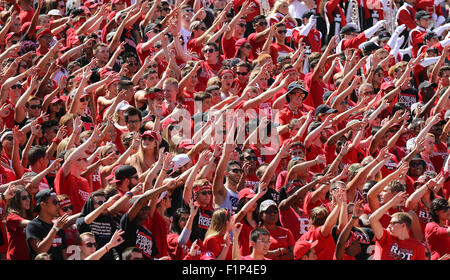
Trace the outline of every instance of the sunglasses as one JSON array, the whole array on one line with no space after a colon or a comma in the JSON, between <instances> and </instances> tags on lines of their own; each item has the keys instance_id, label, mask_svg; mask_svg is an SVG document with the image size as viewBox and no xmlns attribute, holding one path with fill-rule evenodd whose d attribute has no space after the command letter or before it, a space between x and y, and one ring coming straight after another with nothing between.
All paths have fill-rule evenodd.
<instances>
[{"instance_id":1,"label":"sunglasses","mask_svg":"<svg viewBox=\"0 0 450 280\"><path fill-rule=\"evenodd\" d=\"M80 102L84 102L90 100L86 97L82 97L81 99L80 97Z\"/></svg>"},{"instance_id":2,"label":"sunglasses","mask_svg":"<svg viewBox=\"0 0 450 280\"><path fill-rule=\"evenodd\" d=\"M30 105L29 108L32 109L41 109L42 107L42 105Z\"/></svg>"},{"instance_id":3,"label":"sunglasses","mask_svg":"<svg viewBox=\"0 0 450 280\"><path fill-rule=\"evenodd\" d=\"M281 34L286 34L287 32L287 30L279 30L278 33Z\"/></svg>"},{"instance_id":4,"label":"sunglasses","mask_svg":"<svg viewBox=\"0 0 450 280\"><path fill-rule=\"evenodd\" d=\"M365 96L373 95L375 93L372 91L368 91L360 93Z\"/></svg>"},{"instance_id":5,"label":"sunglasses","mask_svg":"<svg viewBox=\"0 0 450 280\"><path fill-rule=\"evenodd\" d=\"M206 196L207 195L212 195L212 191L202 191L200 192L201 194Z\"/></svg>"},{"instance_id":6,"label":"sunglasses","mask_svg":"<svg viewBox=\"0 0 450 280\"><path fill-rule=\"evenodd\" d=\"M97 247L97 243L95 242L96 243L90 242L82 244L90 248Z\"/></svg>"},{"instance_id":7,"label":"sunglasses","mask_svg":"<svg viewBox=\"0 0 450 280\"><path fill-rule=\"evenodd\" d=\"M151 137L144 137L143 136L142 141L152 141L155 139Z\"/></svg>"},{"instance_id":8,"label":"sunglasses","mask_svg":"<svg viewBox=\"0 0 450 280\"><path fill-rule=\"evenodd\" d=\"M194 12L194 10L192 9L185 9L184 11L188 13L190 12Z\"/></svg>"},{"instance_id":9,"label":"sunglasses","mask_svg":"<svg viewBox=\"0 0 450 280\"><path fill-rule=\"evenodd\" d=\"M206 49L205 48L204 53L213 53L216 51L213 49Z\"/></svg>"},{"instance_id":10,"label":"sunglasses","mask_svg":"<svg viewBox=\"0 0 450 280\"><path fill-rule=\"evenodd\" d=\"M16 85L18 84L14 85L10 88L15 89L22 89L22 85Z\"/></svg>"},{"instance_id":11,"label":"sunglasses","mask_svg":"<svg viewBox=\"0 0 450 280\"><path fill-rule=\"evenodd\" d=\"M410 162L410 166L413 167L419 167L423 165L423 163L421 162Z\"/></svg>"},{"instance_id":12,"label":"sunglasses","mask_svg":"<svg viewBox=\"0 0 450 280\"><path fill-rule=\"evenodd\" d=\"M244 170L237 168L235 168L230 170L234 173L242 173L243 171Z\"/></svg>"},{"instance_id":13,"label":"sunglasses","mask_svg":"<svg viewBox=\"0 0 450 280\"><path fill-rule=\"evenodd\" d=\"M158 67L158 64L153 64L148 67L154 68Z\"/></svg>"},{"instance_id":14,"label":"sunglasses","mask_svg":"<svg viewBox=\"0 0 450 280\"><path fill-rule=\"evenodd\" d=\"M166 8L162 8L161 10L165 11L169 11L172 10L168 7L164 7Z\"/></svg>"},{"instance_id":15,"label":"sunglasses","mask_svg":"<svg viewBox=\"0 0 450 280\"><path fill-rule=\"evenodd\" d=\"M278 213L278 209L276 208L271 208L265 211L264 212L264 213L269 214L274 214Z\"/></svg>"},{"instance_id":16,"label":"sunglasses","mask_svg":"<svg viewBox=\"0 0 450 280\"><path fill-rule=\"evenodd\" d=\"M245 25L246 24L242 23L237 24L241 27L245 27Z\"/></svg>"},{"instance_id":17,"label":"sunglasses","mask_svg":"<svg viewBox=\"0 0 450 280\"><path fill-rule=\"evenodd\" d=\"M249 161L253 160L256 161L257 159L257 157L255 156L248 156L244 158L245 160Z\"/></svg>"},{"instance_id":18,"label":"sunglasses","mask_svg":"<svg viewBox=\"0 0 450 280\"><path fill-rule=\"evenodd\" d=\"M392 225L392 226L396 224L403 224L403 222L397 221L390 221L390 225Z\"/></svg>"},{"instance_id":19,"label":"sunglasses","mask_svg":"<svg viewBox=\"0 0 450 280\"><path fill-rule=\"evenodd\" d=\"M72 210L73 210L73 205L68 205L70 206L65 206L61 208L63 212L67 212L69 209Z\"/></svg>"},{"instance_id":20,"label":"sunglasses","mask_svg":"<svg viewBox=\"0 0 450 280\"><path fill-rule=\"evenodd\" d=\"M245 76L250 72L237 72L236 71L237 75Z\"/></svg>"},{"instance_id":21,"label":"sunglasses","mask_svg":"<svg viewBox=\"0 0 450 280\"><path fill-rule=\"evenodd\" d=\"M31 195L23 195L25 196L21 196L21 200L23 201L27 200L31 200Z\"/></svg>"}]
</instances>

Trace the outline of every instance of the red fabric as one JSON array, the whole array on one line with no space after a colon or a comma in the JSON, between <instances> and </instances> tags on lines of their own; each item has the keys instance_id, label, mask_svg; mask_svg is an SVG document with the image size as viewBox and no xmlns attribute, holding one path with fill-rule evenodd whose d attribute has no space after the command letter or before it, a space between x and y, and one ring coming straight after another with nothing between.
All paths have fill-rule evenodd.
<instances>
[{"instance_id":1,"label":"red fabric","mask_svg":"<svg viewBox=\"0 0 450 280\"><path fill-rule=\"evenodd\" d=\"M431 222L426 225L425 232L425 237L428 244L431 250L431 254L437 254L441 257L446 254L450 253L450 237L447 232L449 226L439 226L436 222Z\"/></svg>"},{"instance_id":2,"label":"red fabric","mask_svg":"<svg viewBox=\"0 0 450 280\"><path fill-rule=\"evenodd\" d=\"M280 221L282 226L291 230L292 233L295 240L298 240L301 236L307 232L310 226L310 223L309 216L300 209L298 210L302 212L300 216L291 206L288 210L284 211L280 210Z\"/></svg>"},{"instance_id":3,"label":"red fabric","mask_svg":"<svg viewBox=\"0 0 450 280\"><path fill-rule=\"evenodd\" d=\"M299 240L304 241L313 242L318 239L318 243L315 248L316 255L318 260L332 260L335 250L336 245L331 233L326 237L322 236L321 230L322 226L315 228L310 228L308 232L301 236Z\"/></svg>"},{"instance_id":4,"label":"red fabric","mask_svg":"<svg viewBox=\"0 0 450 280\"><path fill-rule=\"evenodd\" d=\"M401 240L391 235L391 233L384 228L382 237L380 240L376 240L375 247L374 260L426 260L425 251L425 246L415 239L414 238L410 238L406 240Z\"/></svg>"},{"instance_id":5,"label":"red fabric","mask_svg":"<svg viewBox=\"0 0 450 280\"><path fill-rule=\"evenodd\" d=\"M275 250L279 248L285 248L292 247L295 245L295 241L294 237L292 233L289 229L282 227L277 226L275 230L268 230L270 234L270 245L269 250ZM276 257L272 260L280 259Z\"/></svg>"},{"instance_id":6,"label":"red fabric","mask_svg":"<svg viewBox=\"0 0 450 280\"><path fill-rule=\"evenodd\" d=\"M184 259L187 254L188 256L192 243L190 239L189 238L186 244L180 245L178 243L179 234L175 233L169 233L167 236L167 245L168 253L169 255L172 260L182 260Z\"/></svg>"},{"instance_id":7,"label":"red fabric","mask_svg":"<svg viewBox=\"0 0 450 280\"><path fill-rule=\"evenodd\" d=\"M153 236L153 239L158 249L158 255L155 257L160 258L169 255L168 251L167 238L169 230L169 226L170 226L166 221L158 212L159 211L155 211L153 217L153 219L151 219L150 226L148 227Z\"/></svg>"},{"instance_id":8,"label":"red fabric","mask_svg":"<svg viewBox=\"0 0 450 280\"><path fill-rule=\"evenodd\" d=\"M68 195L72 203L74 208L73 213L80 213L83 206L88 199L90 195L90 185L88 180L82 177L76 177L70 173L66 178L63 173L62 167L58 172L55 179L55 191L58 195L63 194Z\"/></svg>"},{"instance_id":9,"label":"red fabric","mask_svg":"<svg viewBox=\"0 0 450 280\"><path fill-rule=\"evenodd\" d=\"M224 235L218 235L216 236L209 236L209 237L205 239L204 244L205 251L209 251L209 252L213 253L216 258L221 254L224 248L226 243L224 239ZM232 249L231 244L228 249L227 256L226 254L225 260L232 260Z\"/></svg>"},{"instance_id":10,"label":"red fabric","mask_svg":"<svg viewBox=\"0 0 450 280\"><path fill-rule=\"evenodd\" d=\"M7 241L8 245L7 258L9 260L29 260L29 255L27 243L26 241L25 230L24 226L20 226L21 222L25 219L20 216L16 214L9 214L6 219L7 235Z\"/></svg>"}]
</instances>

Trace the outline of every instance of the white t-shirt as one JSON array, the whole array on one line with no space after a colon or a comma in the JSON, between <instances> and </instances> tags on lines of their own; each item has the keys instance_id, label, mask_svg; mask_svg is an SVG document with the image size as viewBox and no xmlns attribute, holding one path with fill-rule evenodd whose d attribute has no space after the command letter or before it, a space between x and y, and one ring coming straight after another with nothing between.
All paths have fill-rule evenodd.
<instances>
[{"instance_id":1,"label":"white t-shirt","mask_svg":"<svg viewBox=\"0 0 450 280\"><path fill-rule=\"evenodd\" d=\"M219 207L220 208L226 208L231 211L231 213L232 215L236 213L237 208L238 204L238 193L232 191L226 187L225 186L225 190L228 192L224 201Z\"/></svg>"},{"instance_id":2,"label":"white t-shirt","mask_svg":"<svg viewBox=\"0 0 450 280\"><path fill-rule=\"evenodd\" d=\"M297 0L294 0L289 6L289 14L295 19L301 19L304 13L310 10L304 3Z\"/></svg>"}]
</instances>

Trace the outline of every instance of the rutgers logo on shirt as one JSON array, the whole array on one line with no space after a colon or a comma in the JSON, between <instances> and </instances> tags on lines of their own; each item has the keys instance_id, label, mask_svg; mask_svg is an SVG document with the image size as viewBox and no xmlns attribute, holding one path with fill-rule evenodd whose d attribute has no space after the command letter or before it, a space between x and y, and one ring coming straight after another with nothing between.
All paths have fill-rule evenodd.
<instances>
[{"instance_id":1,"label":"rutgers logo on shirt","mask_svg":"<svg viewBox=\"0 0 450 280\"><path fill-rule=\"evenodd\" d=\"M425 224L429 222L431 222L431 220L432 220L429 212L423 210L419 210L417 215L420 223Z\"/></svg>"},{"instance_id":2,"label":"rutgers logo on shirt","mask_svg":"<svg viewBox=\"0 0 450 280\"><path fill-rule=\"evenodd\" d=\"M152 237L148 235L147 235L138 229L136 232L136 247L140 249L144 255L145 253L145 255L150 258L151 257L152 249L152 243L153 245Z\"/></svg>"},{"instance_id":3,"label":"rutgers logo on shirt","mask_svg":"<svg viewBox=\"0 0 450 280\"><path fill-rule=\"evenodd\" d=\"M308 232L310 226L310 222L308 218L304 218L298 217L298 220L300 224L300 234L302 235L306 233L307 232Z\"/></svg>"},{"instance_id":4,"label":"rutgers logo on shirt","mask_svg":"<svg viewBox=\"0 0 450 280\"><path fill-rule=\"evenodd\" d=\"M390 257L397 260L411 260L411 258L414 254L415 253L411 250L402 248L399 248L397 243L394 243L391 248L389 254Z\"/></svg>"},{"instance_id":5,"label":"rutgers logo on shirt","mask_svg":"<svg viewBox=\"0 0 450 280\"><path fill-rule=\"evenodd\" d=\"M58 236L56 236L53 241L52 246L53 247L57 247L62 245L62 238Z\"/></svg>"},{"instance_id":6,"label":"rutgers logo on shirt","mask_svg":"<svg viewBox=\"0 0 450 280\"><path fill-rule=\"evenodd\" d=\"M202 215L202 212L199 213L199 217L198 224L199 228L206 229L208 229L211 223L211 217Z\"/></svg>"},{"instance_id":7,"label":"rutgers logo on shirt","mask_svg":"<svg viewBox=\"0 0 450 280\"><path fill-rule=\"evenodd\" d=\"M99 174L93 174L92 177L92 181L95 182L100 182L101 180L101 178Z\"/></svg>"},{"instance_id":8,"label":"rutgers logo on shirt","mask_svg":"<svg viewBox=\"0 0 450 280\"><path fill-rule=\"evenodd\" d=\"M81 190L79 190L78 194L81 196L82 200L87 201L90 195L89 193Z\"/></svg>"}]
</instances>

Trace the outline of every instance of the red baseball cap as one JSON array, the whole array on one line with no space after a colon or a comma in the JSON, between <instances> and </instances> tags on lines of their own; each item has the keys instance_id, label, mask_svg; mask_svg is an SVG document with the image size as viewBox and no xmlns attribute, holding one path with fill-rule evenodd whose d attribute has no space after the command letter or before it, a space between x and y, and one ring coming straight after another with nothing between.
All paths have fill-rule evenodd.
<instances>
[{"instance_id":1,"label":"red baseball cap","mask_svg":"<svg viewBox=\"0 0 450 280\"><path fill-rule=\"evenodd\" d=\"M193 140L189 139L183 139L183 141L182 139L178 145L178 148L191 149L195 146L195 142L194 144Z\"/></svg>"},{"instance_id":2,"label":"red baseball cap","mask_svg":"<svg viewBox=\"0 0 450 280\"><path fill-rule=\"evenodd\" d=\"M318 240L313 241L315 242L311 242L304 240L300 240L296 242L294 248L294 255L296 260L298 260L304 256L309 250L313 248L318 244Z\"/></svg>"},{"instance_id":3,"label":"red baseball cap","mask_svg":"<svg viewBox=\"0 0 450 280\"><path fill-rule=\"evenodd\" d=\"M194 193L201 192L199 191L206 190L212 190L212 186L210 182L206 183L202 185L196 186L193 190Z\"/></svg>"},{"instance_id":4,"label":"red baseball cap","mask_svg":"<svg viewBox=\"0 0 450 280\"><path fill-rule=\"evenodd\" d=\"M380 90L385 90L391 87L395 87L395 84L391 81L386 81L382 83L380 87Z\"/></svg>"},{"instance_id":5,"label":"red baseball cap","mask_svg":"<svg viewBox=\"0 0 450 280\"><path fill-rule=\"evenodd\" d=\"M52 35L54 34L52 34L50 29L48 28L41 28L38 32L36 36L36 39L38 39L46 35L54 36Z\"/></svg>"},{"instance_id":6,"label":"red baseball cap","mask_svg":"<svg viewBox=\"0 0 450 280\"><path fill-rule=\"evenodd\" d=\"M89 9L94 8L98 6L99 6L101 5L94 0L88 0L90 1L86 1L84 4L84 6L88 8Z\"/></svg>"},{"instance_id":7,"label":"red baseball cap","mask_svg":"<svg viewBox=\"0 0 450 280\"><path fill-rule=\"evenodd\" d=\"M248 42L246 38L241 38L237 40L235 44L236 47L238 47L242 46L246 43Z\"/></svg>"},{"instance_id":8,"label":"red baseball cap","mask_svg":"<svg viewBox=\"0 0 450 280\"><path fill-rule=\"evenodd\" d=\"M239 202L242 198L246 198L250 199L256 196L256 192L252 189L247 187L240 191L238 195L238 198Z\"/></svg>"},{"instance_id":9,"label":"red baseball cap","mask_svg":"<svg viewBox=\"0 0 450 280\"><path fill-rule=\"evenodd\" d=\"M146 130L142 135L141 133L141 137L147 136L151 136L152 138L156 140L158 139L155 131L150 130Z\"/></svg>"},{"instance_id":10,"label":"red baseball cap","mask_svg":"<svg viewBox=\"0 0 450 280\"><path fill-rule=\"evenodd\" d=\"M173 123L177 123L177 120L171 117L167 118L165 118L161 123L161 127L163 130L169 125Z\"/></svg>"}]
</instances>

